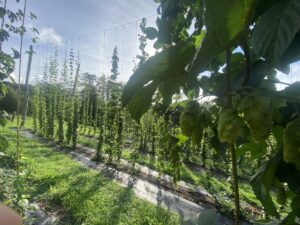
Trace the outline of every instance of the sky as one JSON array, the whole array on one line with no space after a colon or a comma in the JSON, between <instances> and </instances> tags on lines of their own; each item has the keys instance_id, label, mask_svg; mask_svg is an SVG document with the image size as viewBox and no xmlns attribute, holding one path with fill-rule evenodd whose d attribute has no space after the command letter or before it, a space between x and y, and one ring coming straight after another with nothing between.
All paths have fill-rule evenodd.
<instances>
[{"instance_id":1,"label":"sky","mask_svg":"<svg viewBox=\"0 0 300 225\"><path fill-rule=\"evenodd\" d=\"M134 66L134 57L140 53L138 46L138 33L140 33L139 23L143 17L147 18L148 26L155 26L157 4L152 0L50 0L27 0L27 13L32 12L37 15L38 19L32 21L26 16L26 21L27 27L35 27L40 31L38 44L34 44L34 49L36 53L33 58L32 74L36 74L36 71L40 72L44 62L54 51L54 47L57 46L59 58L62 59L65 52L73 48L75 53L75 58L79 57L81 62L81 73L88 72L99 76L104 73L109 75L111 67L111 58L114 46L117 46L119 54L119 69L120 71L119 80L123 81L127 81L131 74ZM5 45L18 49L19 41L19 37L13 37ZM30 34L28 33L25 38L23 53L29 48L30 41ZM25 55L22 65L21 75L23 81L26 68L27 55ZM154 50L150 42L146 48L150 55L154 54ZM8 8L16 8L15 0L8 1ZM21 0L20 8L25 0ZM17 70L14 74L18 74Z\"/></svg>"},{"instance_id":2,"label":"sky","mask_svg":"<svg viewBox=\"0 0 300 225\"><path fill-rule=\"evenodd\" d=\"M134 65L134 59L136 55L140 54L138 47L138 34L140 30L138 25L143 17L147 18L148 26L155 26L157 4L152 0L48 0L27 0L27 16L31 11L38 16L37 20L32 21L26 16L26 26L30 27L34 26L40 31L38 44L34 44L34 49L36 53L33 58L31 83L41 77L42 68L44 63L54 51L56 45L61 63L65 52L73 48L75 53L75 58L79 57L81 64L81 73L87 72L99 76L103 74L110 75L111 63L111 58L114 46L117 46L119 54L119 72L120 70L119 80L126 82L132 73ZM290 83L300 79L300 62L292 64L291 77L278 72L279 79L286 83ZM10 41L6 43L6 47L19 49L19 37L11 37ZM21 71L21 81L24 81L27 62L27 55L24 56ZM24 43L23 54L29 47L31 34L27 33ZM154 54L152 43L148 43L146 50L150 55ZM15 0L8 0L8 8L16 8ZM279 85L278 88L283 89L285 85ZM24 0L22 0L18 7L21 7ZM16 70L14 75L18 75L18 70Z\"/></svg>"}]
</instances>

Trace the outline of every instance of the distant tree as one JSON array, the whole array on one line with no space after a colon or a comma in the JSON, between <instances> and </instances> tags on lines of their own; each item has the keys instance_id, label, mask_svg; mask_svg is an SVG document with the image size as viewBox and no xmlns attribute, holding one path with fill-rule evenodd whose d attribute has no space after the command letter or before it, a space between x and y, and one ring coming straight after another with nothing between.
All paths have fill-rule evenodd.
<instances>
[{"instance_id":1,"label":"distant tree","mask_svg":"<svg viewBox=\"0 0 300 225\"><path fill-rule=\"evenodd\" d=\"M6 87L5 97L0 101L0 108L1 110L5 110L6 112L11 114L16 111L17 111L18 104L18 100L17 85L9 82L8 82L5 81L1 84ZM21 102L25 102L25 87L22 83L20 89L21 97ZM29 109L32 105L33 101L31 99L29 102ZM34 91L32 86L29 86L31 94ZM25 110L24 109L24 105L21 105L20 108L21 111ZM30 115L32 114L32 110L29 110L28 113Z\"/></svg>"}]
</instances>

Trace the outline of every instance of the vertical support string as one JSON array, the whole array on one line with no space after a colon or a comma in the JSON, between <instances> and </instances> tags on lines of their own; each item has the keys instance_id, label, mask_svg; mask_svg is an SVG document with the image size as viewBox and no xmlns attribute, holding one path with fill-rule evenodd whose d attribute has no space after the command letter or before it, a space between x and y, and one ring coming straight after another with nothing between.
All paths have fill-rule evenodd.
<instances>
[{"instance_id":1,"label":"vertical support string","mask_svg":"<svg viewBox=\"0 0 300 225\"><path fill-rule=\"evenodd\" d=\"M124 31L126 28L124 24L122 27L122 38L121 49L122 47L121 54L122 58L121 67L121 76L124 76Z\"/></svg>"},{"instance_id":2,"label":"vertical support string","mask_svg":"<svg viewBox=\"0 0 300 225\"><path fill-rule=\"evenodd\" d=\"M60 46L60 79L59 79L62 83L63 81L62 77L63 67L63 42L61 39Z\"/></svg>"},{"instance_id":3,"label":"vertical support string","mask_svg":"<svg viewBox=\"0 0 300 225\"><path fill-rule=\"evenodd\" d=\"M17 191L17 202L18 204L20 199L19 186L19 180L20 168L20 164L19 162L21 154L20 143L20 119L19 114L20 114L21 94L21 80L22 64L23 46L24 32L25 16L26 14L27 0L25 0L24 3L23 13L22 18L22 22L21 29L22 27L20 42L20 46L19 53L20 51L18 78L18 91L17 96L18 94L17 109L17 127L16 154L16 167Z\"/></svg>"},{"instance_id":4,"label":"vertical support string","mask_svg":"<svg viewBox=\"0 0 300 225\"><path fill-rule=\"evenodd\" d=\"M80 63L81 65L80 58L80 41L81 39L80 36L77 40L77 63L76 63L78 67Z\"/></svg>"},{"instance_id":5,"label":"vertical support string","mask_svg":"<svg viewBox=\"0 0 300 225\"><path fill-rule=\"evenodd\" d=\"M36 77L35 78L37 83L39 83L40 69L40 64L41 50L41 45L39 45L37 56L37 68Z\"/></svg>"},{"instance_id":6,"label":"vertical support string","mask_svg":"<svg viewBox=\"0 0 300 225\"><path fill-rule=\"evenodd\" d=\"M291 77L290 84L294 83L293 82L293 67L294 66L290 65L290 75Z\"/></svg>"},{"instance_id":7,"label":"vertical support string","mask_svg":"<svg viewBox=\"0 0 300 225\"><path fill-rule=\"evenodd\" d=\"M68 48L69 42L67 41L65 41L64 57L64 64L66 61L66 67L68 68L68 64L67 66L68 60ZM65 78L64 76L64 82L65 88L68 88L69 77L68 74L68 70L67 68L66 70L66 74L64 74Z\"/></svg>"},{"instance_id":8,"label":"vertical support string","mask_svg":"<svg viewBox=\"0 0 300 225\"><path fill-rule=\"evenodd\" d=\"M103 42L103 75L105 74L106 66L106 30L104 30L103 35L103 39L104 37Z\"/></svg>"},{"instance_id":9,"label":"vertical support string","mask_svg":"<svg viewBox=\"0 0 300 225\"><path fill-rule=\"evenodd\" d=\"M135 58L138 53L138 42L139 44L138 37L138 21L136 21L135 26L135 39L136 37L135 44L135 56L134 56Z\"/></svg>"},{"instance_id":10,"label":"vertical support string","mask_svg":"<svg viewBox=\"0 0 300 225\"><path fill-rule=\"evenodd\" d=\"M115 47L117 44L117 28L116 26L114 30L115 32Z\"/></svg>"},{"instance_id":11,"label":"vertical support string","mask_svg":"<svg viewBox=\"0 0 300 225\"><path fill-rule=\"evenodd\" d=\"M80 51L80 42L81 38L79 37L77 40L77 56L79 59Z\"/></svg>"}]
</instances>

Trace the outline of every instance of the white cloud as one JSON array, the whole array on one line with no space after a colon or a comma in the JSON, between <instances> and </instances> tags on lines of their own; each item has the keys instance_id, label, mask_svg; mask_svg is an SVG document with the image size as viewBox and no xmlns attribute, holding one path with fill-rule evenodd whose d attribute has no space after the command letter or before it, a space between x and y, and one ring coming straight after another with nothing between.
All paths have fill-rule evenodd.
<instances>
[{"instance_id":1,"label":"white cloud","mask_svg":"<svg viewBox=\"0 0 300 225\"><path fill-rule=\"evenodd\" d=\"M39 32L40 32L38 36L39 37L39 41L43 43L58 44L60 44L62 40L62 36L61 36L52 28L41 28Z\"/></svg>"}]
</instances>

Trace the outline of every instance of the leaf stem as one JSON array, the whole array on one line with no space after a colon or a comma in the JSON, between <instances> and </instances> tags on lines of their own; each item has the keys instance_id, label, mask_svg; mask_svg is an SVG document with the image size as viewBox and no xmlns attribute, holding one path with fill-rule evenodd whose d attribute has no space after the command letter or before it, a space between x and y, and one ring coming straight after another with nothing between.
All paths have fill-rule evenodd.
<instances>
[{"instance_id":1,"label":"leaf stem","mask_svg":"<svg viewBox=\"0 0 300 225\"><path fill-rule=\"evenodd\" d=\"M250 50L248 45L247 40L244 40L242 46L244 53L246 65L246 74L243 84L243 86L245 86L249 83L252 71L251 64L251 59Z\"/></svg>"},{"instance_id":2,"label":"leaf stem","mask_svg":"<svg viewBox=\"0 0 300 225\"><path fill-rule=\"evenodd\" d=\"M5 21L5 17L7 12L6 13L7 5L7 0L5 0L4 3L4 4L3 8L5 13L2 18L1 26L1 30L3 30ZM0 52L2 52L2 43L4 42L0 41Z\"/></svg>"},{"instance_id":3,"label":"leaf stem","mask_svg":"<svg viewBox=\"0 0 300 225\"><path fill-rule=\"evenodd\" d=\"M267 138L268 143L273 153L275 152L275 150L270 140L270 138Z\"/></svg>"},{"instance_id":4,"label":"leaf stem","mask_svg":"<svg viewBox=\"0 0 300 225\"><path fill-rule=\"evenodd\" d=\"M237 168L236 155L234 143L230 145L231 158L232 168L233 186L235 206L235 225L239 225L240 224L239 217L240 207L239 194L238 179L237 172Z\"/></svg>"},{"instance_id":5,"label":"leaf stem","mask_svg":"<svg viewBox=\"0 0 300 225\"><path fill-rule=\"evenodd\" d=\"M235 147L234 143L230 143L231 162L232 164L232 172L233 184L234 188L233 188L235 207L235 225L239 225L240 224L239 219L240 206L239 199L238 177L237 174L237 165ZM230 108L232 107L232 102L231 83L230 75L231 71L231 49L226 50L226 62L227 66L226 75L226 83L227 91L226 89L227 99L227 107Z\"/></svg>"},{"instance_id":6,"label":"leaf stem","mask_svg":"<svg viewBox=\"0 0 300 225\"><path fill-rule=\"evenodd\" d=\"M230 49L226 51L226 92L228 99L228 101L227 104L229 108L232 104L231 99L231 80L230 76L231 70L231 49Z\"/></svg>"}]
</instances>

